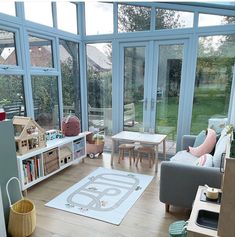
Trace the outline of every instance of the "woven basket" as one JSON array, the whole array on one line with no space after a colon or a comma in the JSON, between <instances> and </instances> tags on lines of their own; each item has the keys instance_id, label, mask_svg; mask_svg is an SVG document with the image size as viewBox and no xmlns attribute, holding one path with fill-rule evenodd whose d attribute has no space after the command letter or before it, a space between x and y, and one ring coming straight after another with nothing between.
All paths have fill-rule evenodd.
<instances>
[{"instance_id":1,"label":"woven basket","mask_svg":"<svg viewBox=\"0 0 235 237\"><path fill-rule=\"evenodd\" d=\"M8 190L8 184L14 179L18 181L20 188L20 182L15 176L8 181L6 186L7 194L10 206L10 211L8 227L8 231L12 236L13 237L25 237L30 235L34 232L36 225L36 212L34 203L31 200L23 198L22 193L21 196L21 200L20 200L13 204L11 202Z\"/></svg>"}]
</instances>

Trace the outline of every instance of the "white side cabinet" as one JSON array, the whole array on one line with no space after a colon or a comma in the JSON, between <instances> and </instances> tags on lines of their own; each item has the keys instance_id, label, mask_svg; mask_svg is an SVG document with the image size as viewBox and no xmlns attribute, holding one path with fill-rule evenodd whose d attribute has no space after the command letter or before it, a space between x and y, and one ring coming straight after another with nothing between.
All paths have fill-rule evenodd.
<instances>
[{"instance_id":1,"label":"white side cabinet","mask_svg":"<svg viewBox=\"0 0 235 237\"><path fill-rule=\"evenodd\" d=\"M26 190L26 189L58 172L71 165L75 163L79 163L82 159L86 157L86 133L81 133L77 136L63 138L59 139L55 139L47 142L47 146L37 150L25 154L17 157L17 161L20 181L21 181L22 190Z\"/></svg>"}]
</instances>

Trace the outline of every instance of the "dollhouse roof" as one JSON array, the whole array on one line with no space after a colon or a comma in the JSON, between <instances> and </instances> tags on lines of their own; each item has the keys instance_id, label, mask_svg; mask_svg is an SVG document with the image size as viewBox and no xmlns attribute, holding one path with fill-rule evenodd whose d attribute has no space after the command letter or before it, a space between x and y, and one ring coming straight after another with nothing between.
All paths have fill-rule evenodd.
<instances>
[{"instance_id":1,"label":"dollhouse roof","mask_svg":"<svg viewBox=\"0 0 235 237\"><path fill-rule=\"evenodd\" d=\"M39 135L45 133L45 130L35 121L30 117L14 116L13 121L13 127L14 125L16 139L20 139L20 140L28 138L26 139L28 139Z\"/></svg>"}]
</instances>

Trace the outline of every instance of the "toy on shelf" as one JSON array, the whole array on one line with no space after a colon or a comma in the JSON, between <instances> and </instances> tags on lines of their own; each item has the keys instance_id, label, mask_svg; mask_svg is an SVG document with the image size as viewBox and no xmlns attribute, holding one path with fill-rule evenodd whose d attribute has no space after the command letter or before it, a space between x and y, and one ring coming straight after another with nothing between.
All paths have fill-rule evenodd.
<instances>
[{"instance_id":1,"label":"toy on shelf","mask_svg":"<svg viewBox=\"0 0 235 237\"><path fill-rule=\"evenodd\" d=\"M14 116L12 121L13 121L14 130L15 134L16 150L19 155L22 155L28 152L44 147L46 147L46 141L45 130L39 126L39 124L29 117Z\"/></svg>"},{"instance_id":2,"label":"toy on shelf","mask_svg":"<svg viewBox=\"0 0 235 237\"><path fill-rule=\"evenodd\" d=\"M63 138L64 136L60 130L52 129L47 131L46 132L46 140L48 141L53 140L59 138Z\"/></svg>"},{"instance_id":3,"label":"toy on shelf","mask_svg":"<svg viewBox=\"0 0 235 237\"><path fill-rule=\"evenodd\" d=\"M86 144L86 148L87 154L91 159L95 158L96 153L97 154L101 155L103 153L104 145L104 134L100 132L95 134L88 132L86 136L87 143Z\"/></svg>"},{"instance_id":4,"label":"toy on shelf","mask_svg":"<svg viewBox=\"0 0 235 237\"><path fill-rule=\"evenodd\" d=\"M62 133L66 136L75 136L79 134L81 130L80 129L80 121L77 116L71 115L66 116L68 117L63 118L62 123Z\"/></svg>"}]
</instances>

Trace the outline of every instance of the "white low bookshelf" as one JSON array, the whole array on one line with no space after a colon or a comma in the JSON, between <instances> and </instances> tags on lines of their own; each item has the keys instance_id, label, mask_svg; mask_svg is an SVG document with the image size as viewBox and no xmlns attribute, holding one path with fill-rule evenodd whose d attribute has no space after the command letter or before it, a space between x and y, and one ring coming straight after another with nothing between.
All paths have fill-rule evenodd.
<instances>
[{"instance_id":1,"label":"white low bookshelf","mask_svg":"<svg viewBox=\"0 0 235 237\"><path fill-rule=\"evenodd\" d=\"M47 142L47 146L22 155L17 155L17 162L18 166L19 176L21 183L22 190L25 190L43 180L53 175L69 166L73 164L78 163L86 157L86 134L85 132L78 135L79 136L67 137L52 140Z\"/></svg>"}]
</instances>

